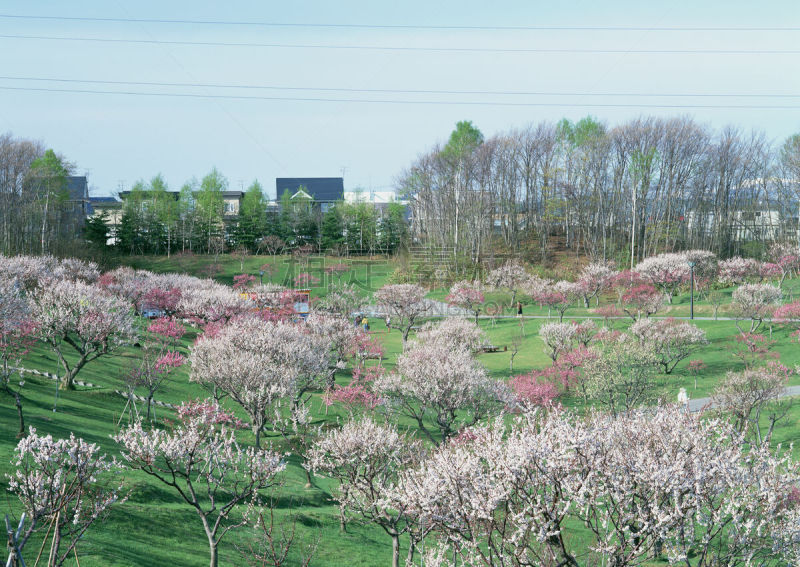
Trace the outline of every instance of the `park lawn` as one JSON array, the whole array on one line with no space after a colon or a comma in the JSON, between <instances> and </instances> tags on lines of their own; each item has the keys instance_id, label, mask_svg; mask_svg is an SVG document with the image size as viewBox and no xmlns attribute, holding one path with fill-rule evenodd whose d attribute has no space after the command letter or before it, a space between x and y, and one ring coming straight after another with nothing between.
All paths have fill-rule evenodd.
<instances>
[{"instance_id":1,"label":"park lawn","mask_svg":"<svg viewBox=\"0 0 800 567\"><path fill-rule=\"evenodd\" d=\"M104 521L93 526L79 546L81 567L101 566L200 565L207 563L207 544L198 518L173 492L139 472L128 471L124 474L131 491L128 501L115 507ZM119 456L119 449L111 437L117 430L117 422L127 423L131 415L121 416L127 401L113 391L122 388L120 376L134 359L135 348L128 348L89 364L77 377L97 387L59 392L58 411L53 412L56 382L26 373L22 393L26 424L57 437L67 437L72 432L90 442L98 443L107 454ZM391 553L390 540L380 528L351 521L345 534L340 532L338 508L330 499L336 483L317 477L312 488L305 488L305 474L297 457L290 456L283 486L276 493L276 520L286 520L295 516L298 540L319 541L313 564L331 566L368 566L389 564ZM693 399L709 395L728 370L742 369L742 363L732 355L738 344L732 339L738 331L733 321L700 320L695 322L707 331L710 343L679 364L670 376L663 375L658 393L668 400L675 400L679 389L685 387ZM538 337L538 328L549 319L483 318L479 320L493 346L510 346L515 337L524 335L514 363L514 374L523 373L551 364ZM10 397L4 395L0 404L0 492L6 495L6 508L19 513L18 503L7 491L8 481L4 474L13 471L11 462L16 441L17 415ZM208 392L188 379L188 368L179 368L156 394L157 400L174 404L193 398L208 397ZM387 332L383 321L372 319L371 331L385 346L384 366L391 370L403 349L399 330ZM788 337L789 330L775 326L772 335L783 363L791 366L800 363L800 349ZM775 429L774 443L797 442L800 404L795 404ZM347 413L338 406L325 407L320 393L315 393L311 402L317 424L329 426L348 418ZM478 355L493 377L508 380L511 350ZM23 367L58 372L55 355L43 345L37 345L23 362ZM233 531L220 546L221 564L244 564L234 545L247 543L246 530ZM701 359L708 365L694 390L694 378L686 370L690 359ZM581 413L587 408L584 399L566 395L564 405ZM281 438L269 432L264 439L278 451L288 450ZM26 559L36 555L41 540L33 540L26 549ZM228 263L222 279L239 273L239 263ZM158 420L174 419L174 412L157 406ZM578 307L567 312L566 318L580 320L586 311ZM341 385L349 383L350 371L337 372L336 382ZM416 424L400 418L399 428L416 433ZM630 320L618 319L609 322L614 329L628 328ZM684 295L675 298L673 309L683 309L688 301ZM258 267L264 258L246 258L246 269ZM251 444L254 438L249 430L240 432L242 443ZM197 333L192 330L183 341L184 354ZM170 262L148 268L161 272L176 266ZM572 536L581 539L587 536L578 525ZM790 384L800 384L800 377L792 376ZM232 404L227 403L242 418L246 417ZM532 315L535 307L527 306L525 313ZM290 564L298 563L296 554Z\"/></svg>"}]
</instances>

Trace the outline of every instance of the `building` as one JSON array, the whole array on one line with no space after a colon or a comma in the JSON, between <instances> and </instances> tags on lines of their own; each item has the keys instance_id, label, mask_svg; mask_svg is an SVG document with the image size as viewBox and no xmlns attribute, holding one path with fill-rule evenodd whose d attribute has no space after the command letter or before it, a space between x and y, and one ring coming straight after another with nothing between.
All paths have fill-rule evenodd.
<instances>
[{"instance_id":1,"label":"building","mask_svg":"<svg viewBox=\"0 0 800 567\"><path fill-rule=\"evenodd\" d=\"M287 190L292 200L304 199L311 200L324 213L337 202L344 200L343 177L324 178L276 178L276 200L279 201Z\"/></svg>"},{"instance_id":2,"label":"building","mask_svg":"<svg viewBox=\"0 0 800 567\"><path fill-rule=\"evenodd\" d=\"M67 234L79 234L83 227L84 220L88 214L89 208L88 184L86 176L68 176L66 179L66 186L67 198L64 209L64 223L63 227Z\"/></svg>"}]
</instances>

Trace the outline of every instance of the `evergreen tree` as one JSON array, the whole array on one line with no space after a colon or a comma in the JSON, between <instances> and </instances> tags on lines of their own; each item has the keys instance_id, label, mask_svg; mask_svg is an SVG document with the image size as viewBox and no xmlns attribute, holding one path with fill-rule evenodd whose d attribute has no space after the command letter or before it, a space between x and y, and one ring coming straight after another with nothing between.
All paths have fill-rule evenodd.
<instances>
[{"instance_id":1,"label":"evergreen tree","mask_svg":"<svg viewBox=\"0 0 800 567\"><path fill-rule=\"evenodd\" d=\"M266 218L267 202L263 194L261 185L256 179L244 194L240 208L238 223L234 231L235 238L237 246L243 246L251 251L255 251L257 241L266 234Z\"/></svg>"},{"instance_id":2,"label":"evergreen tree","mask_svg":"<svg viewBox=\"0 0 800 567\"><path fill-rule=\"evenodd\" d=\"M323 250L328 250L337 249L344 241L344 234L343 236L344 227L340 211L340 205L338 204L329 209L323 216L321 230L321 246Z\"/></svg>"}]
</instances>

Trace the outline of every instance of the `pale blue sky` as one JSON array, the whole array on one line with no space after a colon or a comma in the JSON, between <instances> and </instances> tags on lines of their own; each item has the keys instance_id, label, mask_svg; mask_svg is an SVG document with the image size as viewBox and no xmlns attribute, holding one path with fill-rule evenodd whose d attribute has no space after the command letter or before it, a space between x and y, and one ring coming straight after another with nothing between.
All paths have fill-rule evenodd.
<instances>
[{"instance_id":1,"label":"pale blue sky","mask_svg":"<svg viewBox=\"0 0 800 567\"><path fill-rule=\"evenodd\" d=\"M590 113L612 125L642 114L664 115L688 114L718 129L728 124L763 131L776 142L800 130L800 54L630 53L634 50L800 50L800 31L662 31L490 30L285 27L19 19L0 17L0 36L26 36L30 38L0 38L0 131L41 140L76 163L78 173L88 172L93 194L104 195L161 172L173 189L217 166L235 189L257 177L272 196L275 176L338 176L345 167L345 186L381 190L391 186L396 175L435 142L445 140L457 120L471 119L487 136L542 120L577 119ZM63 1L0 1L0 15L42 15L98 18L202 20L293 23L449 26L700 27L800 27L799 1L537 2L321 2L99 2ZM574 104L636 104L789 106L784 109L728 108L660 108L388 104L320 101L215 99L21 90L30 88L284 97ZM32 78L81 80L360 89L672 94L796 95L792 97L662 97L531 95L427 94L234 89L33 81ZM467 52L393 51L94 42L41 39L55 37L234 43L510 49L605 49L616 53Z\"/></svg>"}]
</instances>

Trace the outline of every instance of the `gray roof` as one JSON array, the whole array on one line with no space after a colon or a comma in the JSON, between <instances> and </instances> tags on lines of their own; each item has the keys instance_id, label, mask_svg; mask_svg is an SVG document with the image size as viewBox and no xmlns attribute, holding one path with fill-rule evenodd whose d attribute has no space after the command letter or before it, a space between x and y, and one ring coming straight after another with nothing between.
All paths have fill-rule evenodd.
<instances>
[{"instance_id":1,"label":"gray roof","mask_svg":"<svg viewBox=\"0 0 800 567\"><path fill-rule=\"evenodd\" d=\"M310 195L316 202L335 202L344 198L343 177L326 177L324 178L276 178L276 198L279 200L286 189L293 195L302 187L306 193Z\"/></svg>"}]
</instances>

